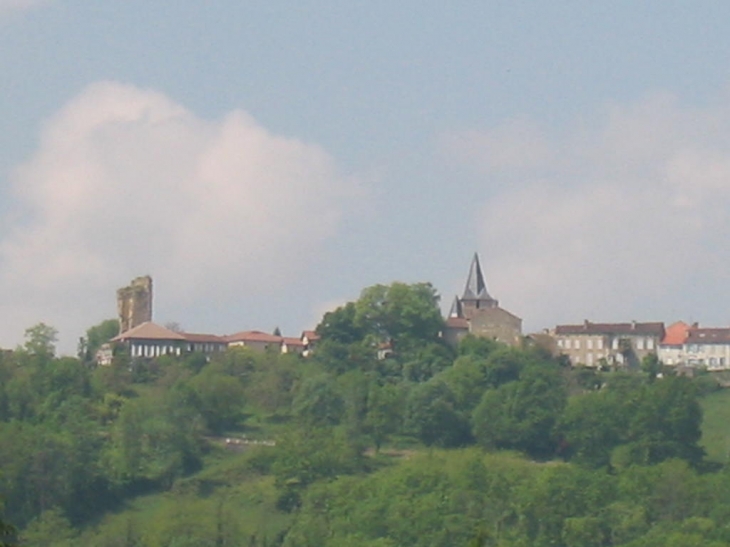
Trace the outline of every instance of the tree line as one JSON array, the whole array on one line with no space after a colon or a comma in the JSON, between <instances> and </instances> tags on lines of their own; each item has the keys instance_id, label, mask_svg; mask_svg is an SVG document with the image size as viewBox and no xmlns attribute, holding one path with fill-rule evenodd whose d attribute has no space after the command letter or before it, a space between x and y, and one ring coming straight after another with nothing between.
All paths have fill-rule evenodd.
<instances>
[{"instance_id":1,"label":"tree line","mask_svg":"<svg viewBox=\"0 0 730 547\"><path fill-rule=\"evenodd\" d=\"M724 470L710 468L699 445L702 421L699 399L709 382L674 376L653 361L636 371L603 373L588 369L575 369L527 340L520 349L469 336L453 349L439 336L444 327L435 290L429 283L395 283L366 288L359 299L324 315L316 330L321 338L311 358L235 348L213 358L195 354L141 360L118 351L110 367L94 367L94 348L110 337L114 321L91 327L79 346L79 358L55 357L55 330L43 324L30 328L24 347L0 354L0 499L4 501L3 519L17 526L24 545L70 545L82 538L85 545L395 545L656 545L659 537L700 537L704 541L725 541L720 509L710 510L707 499L724 508L726 499L710 485L725 480ZM163 506L179 512L165 518L180 525L161 529L157 518L145 525L111 518L134 500L175 491ZM225 448L224 439L232 436L275 440L276 446L236 452ZM245 520L253 499L269 529ZM199 531L183 531L193 508L199 507Z\"/></svg>"}]
</instances>

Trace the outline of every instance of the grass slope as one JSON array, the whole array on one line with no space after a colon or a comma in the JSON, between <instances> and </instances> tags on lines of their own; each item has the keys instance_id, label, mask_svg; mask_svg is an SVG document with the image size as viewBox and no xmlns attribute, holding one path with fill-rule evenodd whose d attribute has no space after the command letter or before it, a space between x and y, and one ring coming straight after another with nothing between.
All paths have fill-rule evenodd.
<instances>
[{"instance_id":1,"label":"grass slope","mask_svg":"<svg viewBox=\"0 0 730 547\"><path fill-rule=\"evenodd\" d=\"M704 414L703 419L701 444L707 452L707 460L723 464L728 463L730 454L730 389L724 389L705 396L701 400L701 404Z\"/></svg>"}]
</instances>

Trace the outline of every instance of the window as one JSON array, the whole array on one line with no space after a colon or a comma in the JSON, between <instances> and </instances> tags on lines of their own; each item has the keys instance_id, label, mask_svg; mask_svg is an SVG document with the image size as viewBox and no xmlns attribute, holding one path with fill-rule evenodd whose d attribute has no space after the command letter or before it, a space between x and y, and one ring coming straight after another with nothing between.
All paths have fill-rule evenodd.
<instances>
[{"instance_id":1,"label":"window","mask_svg":"<svg viewBox=\"0 0 730 547\"><path fill-rule=\"evenodd\" d=\"M643 350L644 348L644 339L642 338L637 338L636 341L636 346L637 350Z\"/></svg>"},{"instance_id":2,"label":"window","mask_svg":"<svg viewBox=\"0 0 730 547\"><path fill-rule=\"evenodd\" d=\"M588 349L593 349L593 341L592 339L588 339L586 343L587 350Z\"/></svg>"},{"instance_id":3,"label":"window","mask_svg":"<svg viewBox=\"0 0 730 547\"><path fill-rule=\"evenodd\" d=\"M616 337L612 342L612 349L614 350L618 350L619 348L619 341Z\"/></svg>"},{"instance_id":4,"label":"window","mask_svg":"<svg viewBox=\"0 0 730 547\"><path fill-rule=\"evenodd\" d=\"M574 339L574 349L580 349L580 340L576 339L575 341Z\"/></svg>"},{"instance_id":5,"label":"window","mask_svg":"<svg viewBox=\"0 0 730 547\"><path fill-rule=\"evenodd\" d=\"M648 350L653 350L654 348L654 339L652 338L648 338L647 340L647 344L646 346Z\"/></svg>"},{"instance_id":6,"label":"window","mask_svg":"<svg viewBox=\"0 0 730 547\"><path fill-rule=\"evenodd\" d=\"M596 347L598 349L603 349L603 340L604 339L600 338L597 340Z\"/></svg>"}]
</instances>

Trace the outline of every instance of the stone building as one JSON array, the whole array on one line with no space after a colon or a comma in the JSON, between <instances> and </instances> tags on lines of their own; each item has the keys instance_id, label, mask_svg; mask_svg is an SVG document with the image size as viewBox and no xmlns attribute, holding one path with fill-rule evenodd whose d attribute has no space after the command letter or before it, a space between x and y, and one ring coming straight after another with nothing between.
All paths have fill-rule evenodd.
<instances>
[{"instance_id":1,"label":"stone building","mask_svg":"<svg viewBox=\"0 0 730 547\"><path fill-rule=\"evenodd\" d=\"M444 335L446 342L456 345L468 332L476 336L491 338L503 343L514 346L520 345L522 338L522 320L518 317L499 306L499 302L488 293L478 255L475 253L470 268L464 292L461 298L455 297L449 316L446 320Z\"/></svg>"},{"instance_id":2,"label":"stone building","mask_svg":"<svg viewBox=\"0 0 730 547\"><path fill-rule=\"evenodd\" d=\"M664 339L665 330L662 322L595 323L586 320L583 324L556 326L552 334L555 339L557 350L568 357L573 365L597 366L601 363L628 366L637 365L646 355L657 352L660 342Z\"/></svg>"},{"instance_id":3,"label":"stone building","mask_svg":"<svg viewBox=\"0 0 730 547\"><path fill-rule=\"evenodd\" d=\"M134 278L129 286L118 289L117 294L117 302L120 330L120 334L130 330L146 322L151 322L152 318L152 303L153 299L152 288L152 278L149 276Z\"/></svg>"}]
</instances>

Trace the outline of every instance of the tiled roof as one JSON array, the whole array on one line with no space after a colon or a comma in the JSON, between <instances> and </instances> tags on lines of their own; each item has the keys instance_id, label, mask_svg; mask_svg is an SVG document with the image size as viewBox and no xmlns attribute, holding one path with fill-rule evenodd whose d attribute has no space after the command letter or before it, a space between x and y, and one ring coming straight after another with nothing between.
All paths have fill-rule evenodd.
<instances>
[{"instance_id":1,"label":"tiled roof","mask_svg":"<svg viewBox=\"0 0 730 547\"><path fill-rule=\"evenodd\" d=\"M145 322L113 338L112 341L121 341L133 339L146 340L157 340L180 341L184 341L185 337L181 334L151 322Z\"/></svg>"},{"instance_id":2,"label":"tiled roof","mask_svg":"<svg viewBox=\"0 0 730 547\"><path fill-rule=\"evenodd\" d=\"M690 328L687 333L686 343L691 344L725 344L730 343L730 328Z\"/></svg>"},{"instance_id":3,"label":"tiled roof","mask_svg":"<svg viewBox=\"0 0 730 547\"><path fill-rule=\"evenodd\" d=\"M290 347L304 347L305 345L303 341L301 339L292 337L283 337L282 339L283 343Z\"/></svg>"},{"instance_id":4,"label":"tiled roof","mask_svg":"<svg viewBox=\"0 0 730 547\"><path fill-rule=\"evenodd\" d=\"M209 334L183 333L182 334L186 341L194 343L204 343L225 344L227 339L223 338L225 337Z\"/></svg>"},{"instance_id":5,"label":"tiled roof","mask_svg":"<svg viewBox=\"0 0 730 547\"><path fill-rule=\"evenodd\" d=\"M225 337L225 340L230 343L235 342L254 342L277 343L281 343L283 337L270 334L261 331L257 331L244 331L231 335Z\"/></svg>"},{"instance_id":6,"label":"tiled roof","mask_svg":"<svg viewBox=\"0 0 730 547\"><path fill-rule=\"evenodd\" d=\"M301 337L302 339L306 337L310 342L314 342L319 340L320 336L315 332L317 331L309 330L305 330L304 332L303 330Z\"/></svg>"},{"instance_id":7,"label":"tiled roof","mask_svg":"<svg viewBox=\"0 0 730 547\"><path fill-rule=\"evenodd\" d=\"M464 329L469 329L469 324L467 319L458 317L448 317L445 322L447 328Z\"/></svg>"},{"instance_id":8,"label":"tiled roof","mask_svg":"<svg viewBox=\"0 0 730 547\"><path fill-rule=\"evenodd\" d=\"M660 345L670 346L681 346L685 341L687 337L688 331L691 327L687 324L681 321L678 321L667 327L665 331L665 335Z\"/></svg>"},{"instance_id":9,"label":"tiled roof","mask_svg":"<svg viewBox=\"0 0 730 547\"><path fill-rule=\"evenodd\" d=\"M583 324L575 325L558 325L555 329L555 334L560 335L605 335L616 336L625 335L629 336L634 335L642 335L664 337L664 324L661 322L654 322L640 323L636 322L622 323L593 323L586 320Z\"/></svg>"}]
</instances>

